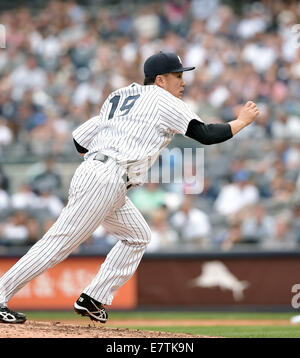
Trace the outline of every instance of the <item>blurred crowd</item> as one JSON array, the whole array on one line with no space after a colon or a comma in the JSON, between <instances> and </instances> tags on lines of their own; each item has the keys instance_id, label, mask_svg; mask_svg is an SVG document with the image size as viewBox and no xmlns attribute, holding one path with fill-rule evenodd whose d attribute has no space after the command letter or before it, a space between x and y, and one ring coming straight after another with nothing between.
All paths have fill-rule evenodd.
<instances>
[{"instance_id":1,"label":"blurred crowd","mask_svg":"<svg viewBox=\"0 0 300 358\"><path fill-rule=\"evenodd\" d=\"M62 187L62 174L55 167L55 163L73 158L75 152L70 135L73 129L97 113L106 97L111 91L134 82L143 83L143 60L159 50L177 52L186 66L196 66L196 70L185 73L186 86L184 100L206 123L227 122L236 118L241 105L250 99L258 104L260 115L255 122L226 143L205 148L205 161L202 193L187 195L188 182L177 185L148 183L142 188L132 189L129 193L130 198L146 217L153 231L153 239L149 247L148 252L174 249L215 248L229 250L240 245L283 250L296 248L300 243L300 61L300 37L294 27L300 22L300 5L298 1L267 0L243 2L239 13L219 0L195 0L139 1L114 2L113 6L101 2L91 1L85 6L75 1L53 1L45 1L45 7L41 9L19 7L13 10L0 12L0 23L6 26L6 48L0 50L0 153L2 162L0 200L0 244L7 245L20 243L29 245L38 240L59 214L67 198L67 190ZM15 191L10 190L9 179L5 173L5 162L21 162L30 158L39 164L30 166L21 186ZM84 246L110 247L115 241L100 228ZM191 141L183 142L175 138L178 147L191 146Z\"/></svg>"},{"instance_id":2,"label":"blurred crowd","mask_svg":"<svg viewBox=\"0 0 300 358\"><path fill-rule=\"evenodd\" d=\"M46 232L59 216L66 202L61 175L56 167L55 157L49 156L42 161L31 165L22 175L22 181L18 188L12 192L10 189L11 183L9 177L4 173L3 168L0 172L0 245L7 247L16 246L30 246L36 242Z\"/></svg>"}]
</instances>

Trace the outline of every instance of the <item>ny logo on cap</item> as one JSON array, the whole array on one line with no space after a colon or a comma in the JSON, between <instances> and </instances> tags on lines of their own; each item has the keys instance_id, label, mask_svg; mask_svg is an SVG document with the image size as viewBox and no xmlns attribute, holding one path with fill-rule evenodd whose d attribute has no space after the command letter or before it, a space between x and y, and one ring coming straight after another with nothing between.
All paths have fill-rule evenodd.
<instances>
[{"instance_id":1,"label":"ny logo on cap","mask_svg":"<svg viewBox=\"0 0 300 358\"><path fill-rule=\"evenodd\" d=\"M182 66L182 61L180 57L179 56L178 54L177 56L179 61Z\"/></svg>"}]
</instances>

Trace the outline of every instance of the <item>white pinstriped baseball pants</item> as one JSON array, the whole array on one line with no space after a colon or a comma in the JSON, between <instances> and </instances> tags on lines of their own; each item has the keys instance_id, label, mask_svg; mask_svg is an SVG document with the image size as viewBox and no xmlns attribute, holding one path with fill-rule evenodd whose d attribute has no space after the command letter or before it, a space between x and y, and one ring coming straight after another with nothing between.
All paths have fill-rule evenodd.
<instances>
[{"instance_id":1,"label":"white pinstriped baseball pants","mask_svg":"<svg viewBox=\"0 0 300 358\"><path fill-rule=\"evenodd\" d=\"M151 238L151 232L146 222L141 214L126 195L127 191L122 175L126 172L111 159L105 163L89 158L78 167L72 179L70 186L68 203L55 223L41 239L12 267L0 278L0 304L5 304L23 287L31 280L65 259L101 225L119 240L108 254L98 273L83 292L100 302L107 305L111 304L115 293L135 272Z\"/></svg>"}]
</instances>

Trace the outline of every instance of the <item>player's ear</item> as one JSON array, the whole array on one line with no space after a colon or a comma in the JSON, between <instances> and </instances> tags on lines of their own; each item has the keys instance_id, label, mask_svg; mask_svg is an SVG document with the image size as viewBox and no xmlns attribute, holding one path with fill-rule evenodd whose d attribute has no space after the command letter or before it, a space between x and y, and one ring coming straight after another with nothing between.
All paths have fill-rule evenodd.
<instances>
[{"instance_id":1,"label":"player's ear","mask_svg":"<svg viewBox=\"0 0 300 358\"><path fill-rule=\"evenodd\" d=\"M155 80L155 84L160 87L164 88L165 86L166 80L165 76L161 75L157 75Z\"/></svg>"}]
</instances>

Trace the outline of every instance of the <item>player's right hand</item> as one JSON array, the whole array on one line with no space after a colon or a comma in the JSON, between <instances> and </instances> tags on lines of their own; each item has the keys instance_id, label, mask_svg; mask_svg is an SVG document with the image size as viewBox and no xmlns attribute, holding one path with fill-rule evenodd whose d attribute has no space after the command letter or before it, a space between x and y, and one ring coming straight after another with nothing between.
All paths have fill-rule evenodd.
<instances>
[{"instance_id":1,"label":"player's right hand","mask_svg":"<svg viewBox=\"0 0 300 358\"><path fill-rule=\"evenodd\" d=\"M253 122L255 118L259 113L257 105L253 102L252 101L248 101L242 108L239 113L238 116L238 120L242 121L246 127L247 124L248 125Z\"/></svg>"}]
</instances>

